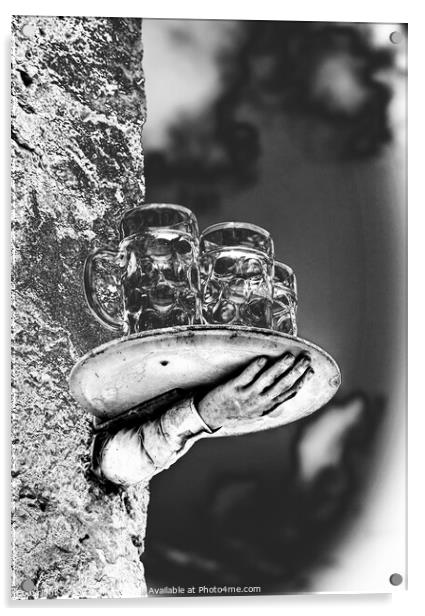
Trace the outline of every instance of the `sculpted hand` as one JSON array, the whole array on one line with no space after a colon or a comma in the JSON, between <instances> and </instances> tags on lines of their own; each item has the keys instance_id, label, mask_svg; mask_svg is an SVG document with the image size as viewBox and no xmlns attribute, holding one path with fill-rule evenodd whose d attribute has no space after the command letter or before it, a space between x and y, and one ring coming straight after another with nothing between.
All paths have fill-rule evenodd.
<instances>
[{"instance_id":1,"label":"sculpted hand","mask_svg":"<svg viewBox=\"0 0 425 616\"><path fill-rule=\"evenodd\" d=\"M303 385L313 374L313 370L310 366L310 358L305 355L296 358L290 353L286 353L268 366L268 358L262 357L258 358L248 365L241 374L225 383L216 387L203 397L198 404L198 411L204 421L213 429L221 427L230 420L259 417L270 412L280 404L297 394Z\"/></svg>"}]
</instances>

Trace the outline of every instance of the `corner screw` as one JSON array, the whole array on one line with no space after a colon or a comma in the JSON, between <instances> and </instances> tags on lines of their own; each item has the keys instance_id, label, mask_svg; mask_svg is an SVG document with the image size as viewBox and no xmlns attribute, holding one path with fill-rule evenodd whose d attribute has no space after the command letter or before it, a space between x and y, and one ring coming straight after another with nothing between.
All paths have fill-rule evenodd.
<instances>
[{"instance_id":1,"label":"corner screw","mask_svg":"<svg viewBox=\"0 0 425 616\"><path fill-rule=\"evenodd\" d=\"M398 45L402 40L402 36L401 32L397 31L393 31L389 36L391 43Z\"/></svg>"},{"instance_id":2,"label":"corner screw","mask_svg":"<svg viewBox=\"0 0 425 616\"><path fill-rule=\"evenodd\" d=\"M389 579L390 583L394 586L398 586L402 583L403 579L402 575L398 573L393 573L390 577Z\"/></svg>"},{"instance_id":3,"label":"corner screw","mask_svg":"<svg viewBox=\"0 0 425 616\"><path fill-rule=\"evenodd\" d=\"M21 586L22 590L26 592L26 593L30 593L34 591L35 589L35 585L33 581L31 579L27 578L22 582Z\"/></svg>"}]
</instances>

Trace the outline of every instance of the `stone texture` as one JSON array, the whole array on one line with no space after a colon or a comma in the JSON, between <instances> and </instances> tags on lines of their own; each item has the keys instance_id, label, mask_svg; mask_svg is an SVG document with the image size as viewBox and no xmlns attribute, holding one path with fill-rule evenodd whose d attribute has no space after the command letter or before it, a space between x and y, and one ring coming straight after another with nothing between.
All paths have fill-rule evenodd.
<instances>
[{"instance_id":1,"label":"stone texture","mask_svg":"<svg viewBox=\"0 0 425 616\"><path fill-rule=\"evenodd\" d=\"M83 260L94 247L117 240L117 221L124 210L144 200L142 133L145 114L142 66L141 19L33 17L19 16L12 21L12 226L13 262L12 285L13 320L12 329L13 389L12 428L13 567L12 598L97 597L143 596L146 590L140 555L143 549L148 493L147 486L109 492L96 483L89 473L91 420L69 395L68 376L73 363L85 352L112 337L92 319L86 307L81 286Z\"/></svg>"}]
</instances>

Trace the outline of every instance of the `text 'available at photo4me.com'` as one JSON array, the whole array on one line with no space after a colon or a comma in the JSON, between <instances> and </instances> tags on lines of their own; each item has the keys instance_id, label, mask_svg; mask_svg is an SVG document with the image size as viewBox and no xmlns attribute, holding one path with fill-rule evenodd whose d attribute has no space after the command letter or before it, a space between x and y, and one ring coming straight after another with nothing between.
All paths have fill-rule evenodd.
<instances>
[{"instance_id":1,"label":"text 'available at photo4me.com'","mask_svg":"<svg viewBox=\"0 0 425 616\"><path fill-rule=\"evenodd\" d=\"M192 596L205 596L228 595L261 594L262 594L261 586L255 585L250 585L240 586L230 585L216 586L218 585L208 586L204 585L198 586L178 586L160 586L162 587L150 586L148 589L148 597L163 596L183 596L187 595Z\"/></svg>"}]
</instances>

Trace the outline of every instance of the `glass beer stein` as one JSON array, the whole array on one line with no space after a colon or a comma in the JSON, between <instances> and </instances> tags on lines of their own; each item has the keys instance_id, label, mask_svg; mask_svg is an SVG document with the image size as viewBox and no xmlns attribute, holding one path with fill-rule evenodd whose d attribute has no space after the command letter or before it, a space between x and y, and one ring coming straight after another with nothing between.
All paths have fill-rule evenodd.
<instances>
[{"instance_id":1,"label":"glass beer stein","mask_svg":"<svg viewBox=\"0 0 425 616\"><path fill-rule=\"evenodd\" d=\"M120 224L120 244L118 250L102 248L92 253L85 262L84 286L87 302L94 316L106 327L129 334L166 327L199 323L201 315L200 300L200 281L198 261L199 251L199 232L196 218L190 210L182 206L170 204L151 204L137 207L125 213ZM119 276L115 276L115 285L111 280L111 274L106 273L105 262L110 263L109 267L119 271ZM118 296L121 296L121 306L117 306ZM95 268L100 270L96 276Z\"/></svg>"},{"instance_id":2,"label":"glass beer stein","mask_svg":"<svg viewBox=\"0 0 425 616\"><path fill-rule=\"evenodd\" d=\"M272 285L274 264L273 260L274 252L273 242L269 233L260 227L246 223L228 222L210 226L201 234L200 247L202 314L204 323L213 324L227 324L271 328L272 316Z\"/></svg>"},{"instance_id":3,"label":"glass beer stein","mask_svg":"<svg viewBox=\"0 0 425 616\"><path fill-rule=\"evenodd\" d=\"M290 267L275 260L273 287L272 329L291 335L297 336L297 329L296 316L298 299L297 294L297 287L295 274Z\"/></svg>"}]
</instances>

